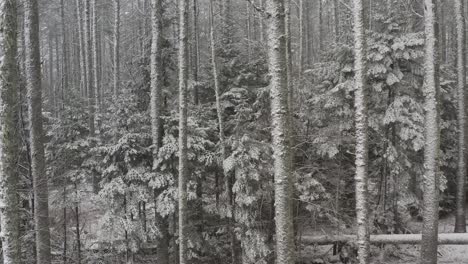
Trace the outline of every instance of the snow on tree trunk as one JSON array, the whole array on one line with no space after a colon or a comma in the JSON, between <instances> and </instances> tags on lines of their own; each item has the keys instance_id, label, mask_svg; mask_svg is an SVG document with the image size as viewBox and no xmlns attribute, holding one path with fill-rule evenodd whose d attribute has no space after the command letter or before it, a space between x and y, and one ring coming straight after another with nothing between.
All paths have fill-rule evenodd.
<instances>
[{"instance_id":1,"label":"snow on tree trunk","mask_svg":"<svg viewBox=\"0 0 468 264\"><path fill-rule=\"evenodd\" d=\"M457 61L458 83L457 87L458 89L458 126L459 130L458 147L458 161L457 182L456 205L456 212L455 233L466 233L465 204L465 196L466 158L466 118L465 99L466 77L465 38L465 30L464 5L463 0L456 0L455 5L457 29Z\"/></svg>"},{"instance_id":2,"label":"snow on tree trunk","mask_svg":"<svg viewBox=\"0 0 468 264\"><path fill-rule=\"evenodd\" d=\"M30 128L31 160L31 173L33 178L34 204L34 214L37 257L37 264L49 264L51 260L48 199L48 184L45 167L44 138L42 110L41 66L39 32L38 0L26 0L24 3L25 12L26 50L26 81L28 105L28 111L30 122Z\"/></svg>"},{"instance_id":3,"label":"snow on tree trunk","mask_svg":"<svg viewBox=\"0 0 468 264\"><path fill-rule=\"evenodd\" d=\"M20 263L20 238L18 222L19 220L19 196L17 192L18 184L17 160L18 158L20 145L19 138L19 116L18 79L17 62L17 12L16 1L10 0L0 2L0 54L2 54L0 61L0 106L0 121L0 188L2 191L0 195L0 215L2 232L1 237L3 253L3 264L10 264Z\"/></svg>"},{"instance_id":4,"label":"snow on tree trunk","mask_svg":"<svg viewBox=\"0 0 468 264\"><path fill-rule=\"evenodd\" d=\"M188 0L179 0L179 82L179 177L178 186L179 218L179 264L188 264L187 253L187 177L188 173L187 140L187 94L188 72Z\"/></svg>"},{"instance_id":5,"label":"snow on tree trunk","mask_svg":"<svg viewBox=\"0 0 468 264\"><path fill-rule=\"evenodd\" d=\"M355 159L356 171L355 175L356 201L357 233L358 259L360 264L367 264L369 260L369 226L368 219L369 217L367 199L368 201L368 122L367 105L366 72L366 44L364 24L364 11L363 0L353 0L353 6L352 10L353 16L354 44L355 60L354 58L355 81L355 115L356 137L356 161Z\"/></svg>"},{"instance_id":6,"label":"snow on tree trunk","mask_svg":"<svg viewBox=\"0 0 468 264\"><path fill-rule=\"evenodd\" d=\"M437 247L439 203L438 205L439 189L439 182L438 178L439 168L439 161L438 154L440 150L439 147L438 96L438 76L436 28L435 22L436 6L434 0L424 0L425 6L424 21L425 19L425 51L424 66L425 70L424 83L424 92L425 100L424 104L425 112L425 138L424 161L424 182L423 203L424 207L421 251L420 264L433 264L437 263Z\"/></svg>"},{"instance_id":7,"label":"snow on tree trunk","mask_svg":"<svg viewBox=\"0 0 468 264\"><path fill-rule=\"evenodd\" d=\"M271 77L270 89L271 99L272 130L274 157L275 193L275 213L276 235L276 253L277 263L286 264L290 264L294 263L294 254L295 248L294 244L293 221L291 213L292 199L292 181L290 140L288 103L287 76L287 60L286 58L287 48L285 36L285 9L283 0L268 0L266 4L266 11L268 15L268 55L269 70Z\"/></svg>"},{"instance_id":8,"label":"snow on tree trunk","mask_svg":"<svg viewBox=\"0 0 468 264\"><path fill-rule=\"evenodd\" d=\"M114 44L114 63L113 84L113 88L114 96L117 97L120 87L120 75L119 77L120 71L120 0L114 0L114 40L113 38Z\"/></svg>"}]
</instances>

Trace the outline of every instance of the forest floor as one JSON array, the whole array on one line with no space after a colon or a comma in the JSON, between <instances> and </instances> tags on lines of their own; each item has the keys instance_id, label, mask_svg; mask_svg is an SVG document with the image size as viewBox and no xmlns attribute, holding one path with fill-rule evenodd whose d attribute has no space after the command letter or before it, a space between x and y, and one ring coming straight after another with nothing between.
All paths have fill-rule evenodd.
<instances>
[{"instance_id":1,"label":"forest floor","mask_svg":"<svg viewBox=\"0 0 468 264\"><path fill-rule=\"evenodd\" d=\"M371 263L376 264L411 264L418 263L419 253L420 246L416 245L387 245L382 248L372 246L372 258ZM438 264L468 264L468 245L440 245L438 249ZM302 263L342 263L337 259L338 256L332 257L332 246L321 246L317 247L313 246L309 246L303 251ZM450 215L439 220L439 233L453 233L455 220L453 215ZM409 224L411 230L416 233L419 233L422 227L422 222L414 221ZM312 232L312 235L323 235L324 229L320 232ZM318 262L313 262L315 258ZM320 262L322 258L325 262ZM335 261L331 260L335 257ZM345 231L342 233L349 233ZM318 258L317 256L323 256Z\"/></svg>"}]
</instances>

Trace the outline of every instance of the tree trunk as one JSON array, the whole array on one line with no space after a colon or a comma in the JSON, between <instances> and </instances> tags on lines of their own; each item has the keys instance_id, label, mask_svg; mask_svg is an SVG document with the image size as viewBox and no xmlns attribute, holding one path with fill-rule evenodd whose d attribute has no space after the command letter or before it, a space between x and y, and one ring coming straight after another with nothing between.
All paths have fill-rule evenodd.
<instances>
[{"instance_id":1,"label":"tree trunk","mask_svg":"<svg viewBox=\"0 0 468 264\"><path fill-rule=\"evenodd\" d=\"M195 105L199 105L199 93L198 86L199 64L199 40L198 17L198 2L197 0L193 0L192 2L193 14L193 22L192 20L193 25L193 29L192 40L193 43L192 60L193 67L192 72L194 85L193 90L193 100Z\"/></svg>"},{"instance_id":2,"label":"tree trunk","mask_svg":"<svg viewBox=\"0 0 468 264\"><path fill-rule=\"evenodd\" d=\"M299 68L299 79L301 79L304 70L305 52L304 42L305 43L304 37L305 33L304 16L304 1L308 1L306 0L299 0L299 9L298 7L299 15Z\"/></svg>"},{"instance_id":3,"label":"tree trunk","mask_svg":"<svg viewBox=\"0 0 468 264\"><path fill-rule=\"evenodd\" d=\"M188 173L187 140L187 94L188 72L188 0L179 0L179 169L178 192L179 196L178 200L179 206L179 264L188 264L187 251L187 177Z\"/></svg>"},{"instance_id":4,"label":"tree trunk","mask_svg":"<svg viewBox=\"0 0 468 264\"><path fill-rule=\"evenodd\" d=\"M356 166L355 182L356 194L356 204L358 256L360 264L367 264L369 260L369 225L368 221L369 217L367 199L368 201L368 133L367 135L368 127L367 100L366 95L367 91L366 86L366 45L364 19L364 9L363 0L353 0L353 4L354 36L354 43L355 59L354 63L355 75L355 115L356 137L356 158L355 162Z\"/></svg>"},{"instance_id":5,"label":"tree trunk","mask_svg":"<svg viewBox=\"0 0 468 264\"><path fill-rule=\"evenodd\" d=\"M339 29L340 25L339 14L338 0L333 0L333 7L334 25L335 43L336 44L340 43L339 42Z\"/></svg>"},{"instance_id":6,"label":"tree trunk","mask_svg":"<svg viewBox=\"0 0 468 264\"><path fill-rule=\"evenodd\" d=\"M93 65L92 40L91 9L90 0L85 0L85 21L84 25L85 29L85 44L86 56L87 68L86 66L87 74L87 82L88 116L89 136L93 137L95 133L94 116L95 109L94 87L93 88L94 79L93 74L94 70Z\"/></svg>"},{"instance_id":7,"label":"tree trunk","mask_svg":"<svg viewBox=\"0 0 468 264\"><path fill-rule=\"evenodd\" d=\"M75 205L75 223L76 233L77 253L77 263L80 264L81 264L81 236L80 232L81 230L80 226L79 207L79 202L77 201ZM75 194L77 198L78 200L79 198L78 185L75 181Z\"/></svg>"},{"instance_id":8,"label":"tree trunk","mask_svg":"<svg viewBox=\"0 0 468 264\"><path fill-rule=\"evenodd\" d=\"M60 4L61 24L62 46L62 75L61 84L62 90L70 88L69 87L69 80L68 61L68 57L67 36L66 23L65 21L64 0L60 0ZM62 99L62 103L61 107L62 111L65 103Z\"/></svg>"},{"instance_id":9,"label":"tree trunk","mask_svg":"<svg viewBox=\"0 0 468 264\"><path fill-rule=\"evenodd\" d=\"M97 3L96 5L97 0L91 0L92 7L91 22L92 45L93 75L93 89L90 89L90 94L89 96L91 99L90 115L92 115L92 120L89 121L94 123L95 121L96 103L100 88L99 87L99 74L98 61L99 63L98 56L98 45L97 22ZM96 191L99 186L98 180L94 177L93 187ZM98 129L99 132L99 126Z\"/></svg>"},{"instance_id":10,"label":"tree trunk","mask_svg":"<svg viewBox=\"0 0 468 264\"><path fill-rule=\"evenodd\" d=\"M3 264L13 264L20 263L20 256L21 252L19 226L19 196L17 192L18 184L17 162L20 146L19 137L19 102L18 91L19 77L17 65L17 10L16 1L10 0L0 2L0 52L3 56L0 62L0 106L0 117L1 121L0 126L0 188L2 192L0 196L0 211L2 238L3 260Z\"/></svg>"},{"instance_id":11,"label":"tree trunk","mask_svg":"<svg viewBox=\"0 0 468 264\"><path fill-rule=\"evenodd\" d=\"M277 263L288 264L294 263L294 251L295 251L292 213L292 181L290 140L288 103L287 76L287 61L286 57L287 49L286 39L284 38L285 30L285 21L284 17L285 11L283 0L269 0L266 9L270 15L268 23L268 31L269 69L271 77L270 85L272 122L272 131L274 158L275 192L275 212L276 234L276 253Z\"/></svg>"},{"instance_id":12,"label":"tree trunk","mask_svg":"<svg viewBox=\"0 0 468 264\"><path fill-rule=\"evenodd\" d=\"M227 157L225 141L224 128L223 113L223 109L221 105L221 95L219 79L217 62L216 57L215 36L214 21L214 5L213 0L210 0L210 36L211 56L211 60L213 75L215 91L216 104L218 124L219 135L219 141L221 148L221 167ZM226 189L228 200L228 204L229 210L231 214L228 218L229 218L229 223L227 228L230 237L231 249L231 263L236 263L237 256L236 255L235 242L236 240L234 231L231 226L232 220L234 217L234 209L232 189L231 185L232 183L232 175L228 172L224 171L224 173L226 184Z\"/></svg>"},{"instance_id":13,"label":"tree trunk","mask_svg":"<svg viewBox=\"0 0 468 264\"><path fill-rule=\"evenodd\" d=\"M425 45L425 56L424 60L425 72L424 81L425 93L425 100L424 104L425 112L425 129L424 170L424 183L423 202L424 206L423 217L423 227L420 264L433 264L437 263L437 246L439 203L438 205L439 187L439 181L438 177L439 167L439 160L438 156L439 148L438 94L438 75L437 50L437 42L436 38L437 34L436 21L436 4L434 0L424 0L425 6L425 34L426 38Z\"/></svg>"},{"instance_id":14,"label":"tree trunk","mask_svg":"<svg viewBox=\"0 0 468 264\"><path fill-rule=\"evenodd\" d=\"M157 170L158 157L159 149L162 144L161 139L161 127L162 129L161 120L162 89L163 85L163 72L162 49L161 45L162 41L163 23L163 9L162 0L152 0L151 3L152 36L151 57L151 111L151 119L153 150L153 170ZM167 218L160 215L156 209L156 203L159 192L155 190L155 221L157 226L161 231L158 239L157 250L158 263L165 264L169 264L169 242L168 223Z\"/></svg>"},{"instance_id":15,"label":"tree trunk","mask_svg":"<svg viewBox=\"0 0 468 264\"><path fill-rule=\"evenodd\" d=\"M45 157L43 140L44 136L42 114L41 66L39 32L39 25L38 4L37 0L26 0L24 3L25 12L26 34L26 83L28 94L28 112L30 120L31 164L35 202L34 206L35 210L34 214L35 222L37 261L38 264L48 264L51 260L48 202L48 184L45 167Z\"/></svg>"},{"instance_id":16,"label":"tree trunk","mask_svg":"<svg viewBox=\"0 0 468 264\"><path fill-rule=\"evenodd\" d=\"M120 76L119 78L120 70L120 0L114 0L114 65L113 84L113 88L114 96L117 97L119 92L120 87Z\"/></svg>"},{"instance_id":17,"label":"tree trunk","mask_svg":"<svg viewBox=\"0 0 468 264\"><path fill-rule=\"evenodd\" d=\"M54 117L57 113L55 98L55 93L54 76L54 72L53 45L52 30L53 29L49 28L48 39L48 47L49 67L49 102L51 111Z\"/></svg>"},{"instance_id":18,"label":"tree trunk","mask_svg":"<svg viewBox=\"0 0 468 264\"><path fill-rule=\"evenodd\" d=\"M80 68L80 84L81 96L86 97L87 95L87 80L86 59L85 44L84 40L83 17L82 12L83 14L81 0L76 0L78 23L78 30L79 46Z\"/></svg>"},{"instance_id":19,"label":"tree trunk","mask_svg":"<svg viewBox=\"0 0 468 264\"><path fill-rule=\"evenodd\" d=\"M456 212L455 233L466 233L465 205L466 195L465 185L466 169L466 115L465 100L466 78L466 73L465 34L464 0L456 0L455 5L457 29L457 63L458 81L457 85L458 91L458 126L459 130L458 147L458 161L457 182L456 205Z\"/></svg>"}]
</instances>

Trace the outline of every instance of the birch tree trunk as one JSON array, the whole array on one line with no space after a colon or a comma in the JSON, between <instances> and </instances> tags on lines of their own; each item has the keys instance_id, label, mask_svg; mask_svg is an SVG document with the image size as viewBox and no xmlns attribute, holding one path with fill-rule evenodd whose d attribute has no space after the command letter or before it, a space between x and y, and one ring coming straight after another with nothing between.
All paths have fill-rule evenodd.
<instances>
[{"instance_id":1,"label":"birch tree trunk","mask_svg":"<svg viewBox=\"0 0 468 264\"><path fill-rule=\"evenodd\" d=\"M179 0L179 81L179 176L178 185L179 221L179 264L188 264L187 253L187 187L188 162L187 151L187 94L188 72L188 0Z\"/></svg>"},{"instance_id":2,"label":"birch tree trunk","mask_svg":"<svg viewBox=\"0 0 468 264\"><path fill-rule=\"evenodd\" d=\"M114 55L114 63L113 88L114 96L117 97L119 92L120 80L119 73L120 75L120 0L114 0Z\"/></svg>"},{"instance_id":3,"label":"birch tree trunk","mask_svg":"<svg viewBox=\"0 0 468 264\"><path fill-rule=\"evenodd\" d=\"M284 0L268 0L266 4L266 10L269 15L268 28L268 60L271 79L270 85L272 125L273 129L272 134L274 150L275 199L276 248L276 263L287 264L293 264L295 259L294 254L295 249L294 242L293 221L291 213L292 211L292 178L290 140L288 103L287 66L287 45L284 37L285 31L285 21L284 17L285 13Z\"/></svg>"},{"instance_id":4,"label":"birch tree trunk","mask_svg":"<svg viewBox=\"0 0 468 264\"><path fill-rule=\"evenodd\" d=\"M17 170L17 161L19 153L20 144L19 139L19 105L18 90L19 76L17 66L18 45L17 44L17 10L16 1L12 0L9 0L0 2L0 52L3 56L0 62L0 106L0 121L0 188L2 191L0 195L0 213L2 234L1 238L3 253L3 264L13 264L20 263L20 255L21 251L19 227L18 223L19 219L19 196L17 192L19 176Z\"/></svg>"},{"instance_id":5,"label":"birch tree trunk","mask_svg":"<svg viewBox=\"0 0 468 264\"><path fill-rule=\"evenodd\" d=\"M26 0L24 3L25 12L26 50L26 81L28 104L28 112L30 121L31 165L31 170L33 179L34 203L34 212L37 258L37 264L49 264L51 261L48 201L48 184L45 167L45 157L43 140L44 136L42 114L41 64L40 53L39 28L38 0Z\"/></svg>"},{"instance_id":6,"label":"birch tree trunk","mask_svg":"<svg viewBox=\"0 0 468 264\"><path fill-rule=\"evenodd\" d=\"M353 0L353 6L352 10L354 23L353 27L354 31L354 43L355 59L354 63L355 75L355 115L356 137L356 161L355 159L356 171L355 178L357 230L358 259L360 264L365 264L369 263L369 225L368 220L369 216L367 203L368 197L368 125L367 102L366 75L366 45L364 19L364 9L363 0Z\"/></svg>"},{"instance_id":7,"label":"birch tree trunk","mask_svg":"<svg viewBox=\"0 0 468 264\"><path fill-rule=\"evenodd\" d=\"M465 34L464 0L456 0L455 3L456 21L457 27L457 61L458 83L457 87L458 89L458 126L459 130L458 147L458 161L457 182L456 205L456 210L455 233L466 233L465 207L466 199L465 189L466 165L466 119L465 97L466 81L466 73Z\"/></svg>"},{"instance_id":8,"label":"birch tree trunk","mask_svg":"<svg viewBox=\"0 0 468 264\"><path fill-rule=\"evenodd\" d=\"M151 108L151 118L153 150L153 162L154 170L158 169L157 168L159 148L162 144L161 139L161 127L162 129L161 118L162 91L163 85L163 72L162 49L161 45L162 41L163 23L163 7L162 0L152 0L151 3L152 38L151 47L151 81L150 85L151 91L151 100L150 104ZM160 230L160 237L158 238L157 249L157 263L164 264L169 264L169 245L168 220L162 216L155 210L156 225ZM155 194L155 202L159 192L156 189Z\"/></svg>"},{"instance_id":9,"label":"birch tree trunk","mask_svg":"<svg viewBox=\"0 0 468 264\"><path fill-rule=\"evenodd\" d=\"M424 83L424 92L425 100L424 104L425 112L425 138L424 161L424 183L423 202L424 206L421 251L420 264L433 264L437 263L437 256L438 221L439 207L438 201L439 191L439 181L438 177L439 169L439 157L438 159L439 145L438 96L438 72L437 53L436 4L434 0L424 0L425 8L424 16L425 24L425 53L424 66L425 70Z\"/></svg>"}]
</instances>

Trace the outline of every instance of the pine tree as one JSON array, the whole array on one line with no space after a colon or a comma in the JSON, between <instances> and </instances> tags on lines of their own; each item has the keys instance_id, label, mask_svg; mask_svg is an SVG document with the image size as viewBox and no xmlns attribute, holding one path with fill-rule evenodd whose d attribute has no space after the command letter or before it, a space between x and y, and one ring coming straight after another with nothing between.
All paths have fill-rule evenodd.
<instances>
[{"instance_id":1,"label":"pine tree","mask_svg":"<svg viewBox=\"0 0 468 264\"><path fill-rule=\"evenodd\" d=\"M0 62L0 106L0 118L1 122L0 131L0 188L2 191L0 195L0 212L2 235L3 263L8 264L20 263L21 246L18 222L19 220L19 196L17 192L18 184L18 178L17 161L20 146L19 141L19 119L18 115L19 111L18 85L19 81L17 66L17 12L16 1L10 0L0 2L0 52L3 56Z\"/></svg>"},{"instance_id":2,"label":"pine tree","mask_svg":"<svg viewBox=\"0 0 468 264\"><path fill-rule=\"evenodd\" d=\"M42 110L41 66L39 31L39 23L38 0L27 0L24 2L25 14L25 25L26 65L26 84L28 96L28 111L30 122L30 139L31 145L30 149L31 165L31 171L33 179L34 201L34 210L36 242L37 264L49 264L51 260L48 197L48 184L45 167L44 138Z\"/></svg>"}]
</instances>

